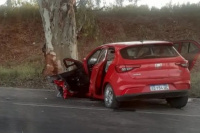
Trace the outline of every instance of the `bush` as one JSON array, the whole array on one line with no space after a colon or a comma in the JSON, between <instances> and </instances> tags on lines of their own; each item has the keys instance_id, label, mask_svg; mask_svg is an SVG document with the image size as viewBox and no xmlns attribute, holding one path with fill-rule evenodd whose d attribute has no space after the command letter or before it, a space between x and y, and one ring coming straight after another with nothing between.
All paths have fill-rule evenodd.
<instances>
[{"instance_id":1,"label":"bush","mask_svg":"<svg viewBox=\"0 0 200 133\"><path fill-rule=\"evenodd\" d=\"M9 7L5 6L0 6L0 18L3 19L1 18L8 19L18 19L16 20L23 19L21 20L29 19L33 19L31 20L37 19L41 19L40 16L39 7L37 5L33 5L29 3L24 3L20 6Z\"/></svg>"}]
</instances>

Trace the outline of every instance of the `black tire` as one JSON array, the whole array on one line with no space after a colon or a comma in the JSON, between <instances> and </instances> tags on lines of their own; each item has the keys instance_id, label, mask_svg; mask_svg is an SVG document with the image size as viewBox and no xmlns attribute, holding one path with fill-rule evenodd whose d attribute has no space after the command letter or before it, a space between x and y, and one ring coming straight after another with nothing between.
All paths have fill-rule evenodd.
<instances>
[{"instance_id":1,"label":"black tire","mask_svg":"<svg viewBox=\"0 0 200 133\"><path fill-rule=\"evenodd\" d=\"M104 95L104 101L105 107L115 109L119 107L119 102L118 102L114 93L113 89L110 84L108 84L105 86Z\"/></svg>"},{"instance_id":2,"label":"black tire","mask_svg":"<svg viewBox=\"0 0 200 133\"><path fill-rule=\"evenodd\" d=\"M188 101L188 96L183 96L183 97L169 98L168 98L165 100L169 103L171 107L178 108L183 108L185 105L186 107L186 105Z\"/></svg>"}]
</instances>

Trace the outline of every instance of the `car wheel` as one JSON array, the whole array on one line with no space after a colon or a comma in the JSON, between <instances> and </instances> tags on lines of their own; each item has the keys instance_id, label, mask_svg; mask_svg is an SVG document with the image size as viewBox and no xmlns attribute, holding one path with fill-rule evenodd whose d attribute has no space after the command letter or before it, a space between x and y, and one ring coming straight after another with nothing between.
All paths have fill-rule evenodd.
<instances>
[{"instance_id":1,"label":"car wheel","mask_svg":"<svg viewBox=\"0 0 200 133\"><path fill-rule=\"evenodd\" d=\"M185 106L186 106L186 105L188 101L188 96L186 96L182 97L170 98L168 98L166 100L172 107L177 108L181 108Z\"/></svg>"},{"instance_id":2,"label":"car wheel","mask_svg":"<svg viewBox=\"0 0 200 133\"><path fill-rule=\"evenodd\" d=\"M114 109L119 107L119 104L117 100L116 99L113 89L110 84L107 84L105 88L104 95L104 103L107 108L113 108Z\"/></svg>"}]
</instances>

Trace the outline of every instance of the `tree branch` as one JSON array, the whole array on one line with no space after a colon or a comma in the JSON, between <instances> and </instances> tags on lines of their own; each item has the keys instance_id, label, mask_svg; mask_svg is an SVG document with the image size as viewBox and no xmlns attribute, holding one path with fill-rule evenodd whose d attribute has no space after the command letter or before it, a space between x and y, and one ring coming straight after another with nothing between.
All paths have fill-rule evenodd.
<instances>
[{"instance_id":1,"label":"tree branch","mask_svg":"<svg viewBox=\"0 0 200 133\"><path fill-rule=\"evenodd\" d=\"M84 14L84 21L81 25L77 30L76 32L77 36L78 36L78 35L82 29L86 21L86 17L87 19L86 14Z\"/></svg>"}]
</instances>

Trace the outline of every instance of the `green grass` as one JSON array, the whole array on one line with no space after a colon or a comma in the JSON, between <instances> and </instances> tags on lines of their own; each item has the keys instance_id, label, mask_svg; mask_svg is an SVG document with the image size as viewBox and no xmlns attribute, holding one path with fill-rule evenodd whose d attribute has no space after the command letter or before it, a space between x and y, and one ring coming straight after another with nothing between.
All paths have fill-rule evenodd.
<instances>
[{"instance_id":1,"label":"green grass","mask_svg":"<svg viewBox=\"0 0 200 133\"><path fill-rule=\"evenodd\" d=\"M42 76L41 71L42 73L43 66L36 64L24 64L22 65L14 66L10 67L0 66L0 86L18 87L33 88L44 88L46 87L46 83Z\"/></svg>"},{"instance_id":2,"label":"green grass","mask_svg":"<svg viewBox=\"0 0 200 133\"><path fill-rule=\"evenodd\" d=\"M191 85L190 96L192 97L196 97L200 98L200 67L199 69L200 63L200 58L199 58L193 69L191 73Z\"/></svg>"},{"instance_id":3,"label":"green grass","mask_svg":"<svg viewBox=\"0 0 200 133\"><path fill-rule=\"evenodd\" d=\"M15 87L32 88L49 88L49 84L45 81L41 73L42 73L43 66L38 64L33 64L35 63L30 64L26 63L28 64L24 64L16 66L8 67L4 66L0 66L0 86L11 87ZM200 97L200 71L196 71L196 70L192 72L191 73L191 87L190 94L189 92L190 97Z\"/></svg>"},{"instance_id":4,"label":"green grass","mask_svg":"<svg viewBox=\"0 0 200 133\"><path fill-rule=\"evenodd\" d=\"M192 73L191 76L191 85L190 96L192 97L196 97L200 98L200 72L195 72L197 73Z\"/></svg>"}]
</instances>

